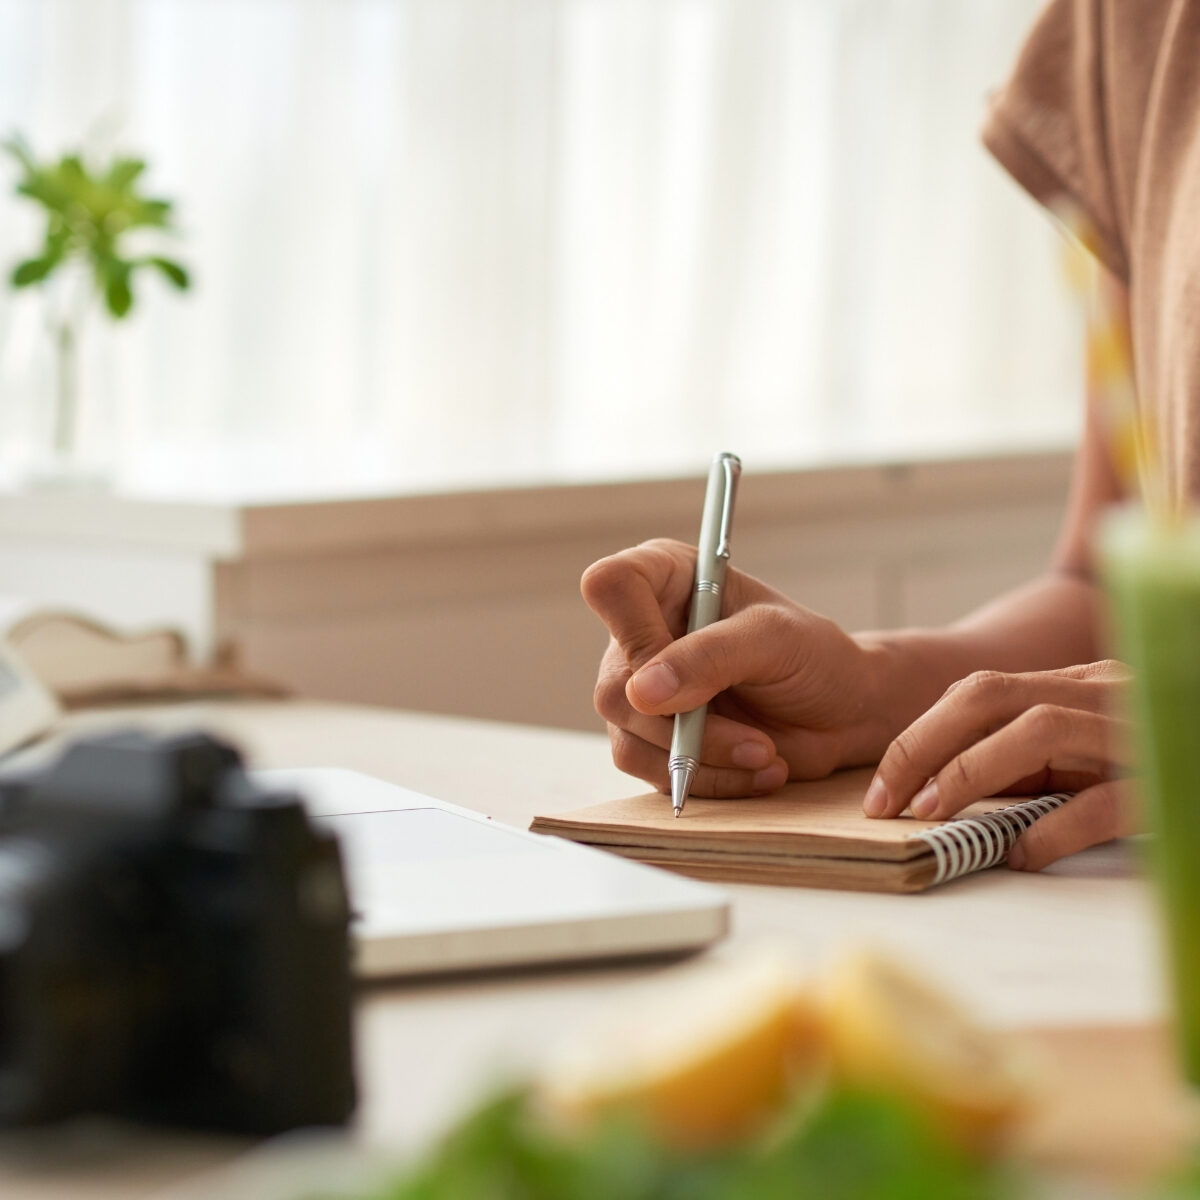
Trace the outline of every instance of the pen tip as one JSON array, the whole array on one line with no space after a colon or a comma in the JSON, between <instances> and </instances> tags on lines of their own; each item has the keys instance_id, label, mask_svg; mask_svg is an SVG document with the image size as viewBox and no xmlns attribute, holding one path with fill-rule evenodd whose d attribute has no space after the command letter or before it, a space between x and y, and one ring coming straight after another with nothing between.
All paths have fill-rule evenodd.
<instances>
[{"instance_id":1,"label":"pen tip","mask_svg":"<svg viewBox=\"0 0 1200 1200\"><path fill-rule=\"evenodd\" d=\"M670 773L670 782L671 798L675 816L679 816L686 802L691 783L696 773L696 767L690 763L686 765L671 764Z\"/></svg>"}]
</instances>

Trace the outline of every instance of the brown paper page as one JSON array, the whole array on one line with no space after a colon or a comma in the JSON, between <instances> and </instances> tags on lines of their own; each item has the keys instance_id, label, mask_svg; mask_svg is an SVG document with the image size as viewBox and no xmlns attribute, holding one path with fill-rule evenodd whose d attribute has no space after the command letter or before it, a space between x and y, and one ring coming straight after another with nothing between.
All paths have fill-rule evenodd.
<instances>
[{"instance_id":1,"label":"brown paper page","mask_svg":"<svg viewBox=\"0 0 1200 1200\"><path fill-rule=\"evenodd\" d=\"M861 803L874 769L865 768L841 772L820 781L791 783L768 797L720 800L690 798L680 818L674 818L669 798L657 792L609 802L566 813L536 817L531 829L599 845L661 847L677 851L725 852L757 850L779 856L817 854L901 862L929 854L929 849L913 835L938 824L904 817L893 820L873 820L862 815Z\"/></svg>"}]
</instances>

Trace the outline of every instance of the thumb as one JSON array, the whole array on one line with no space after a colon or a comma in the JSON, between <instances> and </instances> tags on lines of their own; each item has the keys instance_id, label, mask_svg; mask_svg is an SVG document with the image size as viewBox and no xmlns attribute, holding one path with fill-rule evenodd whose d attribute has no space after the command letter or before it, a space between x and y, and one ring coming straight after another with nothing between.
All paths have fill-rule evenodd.
<instances>
[{"instance_id":1,"label":"thumb","mask_svg":"<svg viewBox=\"0 0 1200 1200\"><path fill-rule=\"evenodd\" d=\"M632 707L645 714L665 714L688 711L708 702L719 693L738 684L768 682L778 674L780 658L778 641L760 627L764 622L755 618L751 609L743 611L671 642L637 670L626 683L626 695Z\"/></svg>"}]
</instances>

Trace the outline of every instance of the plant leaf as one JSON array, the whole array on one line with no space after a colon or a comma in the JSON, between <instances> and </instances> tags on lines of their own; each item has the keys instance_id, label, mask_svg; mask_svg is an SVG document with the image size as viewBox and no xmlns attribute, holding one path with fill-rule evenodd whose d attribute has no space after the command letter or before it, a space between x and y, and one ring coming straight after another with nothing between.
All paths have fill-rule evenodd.
<instances>
[{"instance_id":1,"label":"plant leaf","mask_svg":"<svg viewBox=\"0 0 1200 1200\"><path fill-rule=\"evenodd\" d=\"M65 215L71 201L70 195L61 185L41 171L37 171L19 183L16 188L16 192L40 203L48 210Z\"/></svg>"},{"instance_id":2,"label":"plant leaf","mask_svg":"<svg viewBox=\"0 0 1200 1200\"><path fill-rule=\"evenodd\" d=\"M104 291L106 306L115 319L123 319L133 307L133 296L130 283L133 264L117 258L109 258L104 265L104 274L105 278Z\"/></svg>"},{"instance_id":3,"label":"plant leaf","mask_svg":"<svg viewBox=\"0 0 1200 1200\"><path fill-rule=\"evenodd\" d=\"M19 263L11 273L11 283L14 288L28 287L41 282L50 274L58 263L58 259L49 257L27 259Z\"/></svg>"},{"instance_id":4,"label":"plant leaf","mask_svg":"<svg viewBox=\"0 0 1200 1200\"><path fill-rule=\"evenodd\" d=\"M57 174L66 186L81 189L92 183L79 155L65 155L60 161L57 168Z\"/></svg>"},{"instance_id":5,"label":"plant leaf","mask_svg":"<svg viewBox=\"0 0 1200 1200\"><path fill-rule=\"evenodd\" d=\"M113 162L104 179L105 184L118 191L123 192L130 188L133 183L144 171L147 165L144 160L132 158L118 158Z\"/></svg>"},{"instance_id":6,"label":"plant leaf","mask_svg":"<svg viewBox=\"0 0 1200 1200\"><path fill-rule=\"evenodd\" d=\"M70 246L70 234L66 227L52 222L45 235L44 250L41 257L52 260L56 266L68 253Z\"/></svg>"},{"instance_id":7,"label":"plant leaf","mask_svg":"<svg viewBox=\"0 0 1200 1200\"><path fill-rule=\"evenodd\" d=\"M130 226L146 226L162 228L168 224L172 206L172 202L162 199L134 197L127 206Z\"/></svg>"},{"instance_id":8,"label":"plant leaf","mask_svg":"<svg viewBox=\"0 0 1200 1200\"><path fill-rule=\"evenodd\" d=\"M190 285L190 277L186 268L173 260L157 256L152 256L139 261L147 265L153 266L159 271L179 290L187 290Z\"/></svg>"}]
</instances>

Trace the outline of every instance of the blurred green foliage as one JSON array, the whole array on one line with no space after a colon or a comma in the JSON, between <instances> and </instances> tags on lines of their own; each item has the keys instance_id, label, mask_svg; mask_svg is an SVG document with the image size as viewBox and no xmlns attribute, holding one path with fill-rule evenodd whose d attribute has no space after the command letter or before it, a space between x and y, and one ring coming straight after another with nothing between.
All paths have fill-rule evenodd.
<instances>
[{"instance_id":1,"label":"blurred green foliage","mask_svg":"<svg viewBox=\"0 0 1200 1200\"><path fill-rule=\"evenodd\" d=\"M971 1158L941 1140L913 1114L890 1099L844 1093L829 1095L816 1111L796 1115L764 1141L724 1150L686 1153L657 1145L638 1127L618 1122L600 1126L586 1137L567 1139L532 1117L524 1094L516 1091L494 1098L459 1125L428 1157L386 1184L354 1200L806 1200L1003 1200L1031 1194L1001 1168Z\"/></svg>"},{"instance_id":2,"label":"blurred green foliage","mask_svg":"<svg viewBox=\"0 0 1200 1200\"><path fill-rule=\"evenodd\" d=\"M116 157L105 167L93 170L76 154L68 154L55 161L39 164L23 137L14 134L1 144L22 170L14 191L38 204L45 210L46 228L39 252L17 264L9 278L13 287L22 288L43 283L65 264L78 259L86 262L107 310L117 320L128 315L134 305L133 278L138 269L148 268L158 273L177 289L186 290L191 283L187 269L175 260L158 255L131 255L126 248L127 235L138 230L171 233L171 201L142 195L137 186L147 164L139 158Z\"/></svg>"},{"instance_id":3,"label":"blurred green foliage","mask_svg":"<svg viewBox=\"0 0 1200 1200\"><path fill-rule=\"evenodd\" d=\"M1194 1150L1191 1163L1174 1174L1152 1195L1151 1200L1200 1200L1200 1150Z\"/></svg>"}]
</instances>

